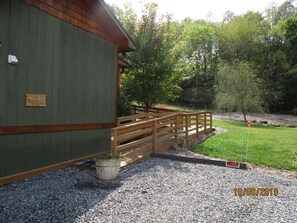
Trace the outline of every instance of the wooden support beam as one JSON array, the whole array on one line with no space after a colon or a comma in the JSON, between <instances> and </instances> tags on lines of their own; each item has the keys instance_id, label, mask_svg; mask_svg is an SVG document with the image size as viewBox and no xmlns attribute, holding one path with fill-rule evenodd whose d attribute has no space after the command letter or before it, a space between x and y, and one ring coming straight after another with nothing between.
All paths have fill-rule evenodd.
<instances>
[{"instance_id":1,"label":"wooden support beam","mask_svg":"<svg viewBox=\"0 0 297 223\"><path fill-rule=\"evenodd\" d=\"M157 123L156 119L153 123L153 127L152 138L153 136L152 140L152 144L153 142L152 147L152 152L155 152L156 150L157 142L156 144L157 140L156 141L157 137Z\"/></svg>"},{"instance_id":2,"label":"wooden support beam","mask_svg":"<svg viewBox=\"0 0 297 223\"><path fill-rule=\"evenodd\" d=\"M210 116L210 133L212 130L212 112L209 112Z\"/></svg>"},{"instance_id":3,"label":"wooden support beam","mask_svg":"<svg viewBox=\"0 0 297 223\"><path fill-rule=\"evenodd\" d=\"M199 135L199 113L196 113L196 137L200 136Z\"/></svg>"},{"instance_id":4,"label":"wooden support beam","mask_svg":"<svg viewBox=\"0 0 297 223\"><path fill-rule=\"evenodd\" d=\"M188 139L188 134L189 134L188 130L189 126L188 128L189 122L189 116L187 113L186 118L185 132L186 142L188 142L189 138Z\"/></svg>"},{"instance_id":5,"label":"wooden support beam","mask_svg":"<svg viewBox=\"0 0 297 223\"><path fill-rule=\"evenodd\" d=\"M204 112L204 132L206 135L207 131L206 126L207 128L206 123L206 112Z\"/></svg>"}]
</instances>

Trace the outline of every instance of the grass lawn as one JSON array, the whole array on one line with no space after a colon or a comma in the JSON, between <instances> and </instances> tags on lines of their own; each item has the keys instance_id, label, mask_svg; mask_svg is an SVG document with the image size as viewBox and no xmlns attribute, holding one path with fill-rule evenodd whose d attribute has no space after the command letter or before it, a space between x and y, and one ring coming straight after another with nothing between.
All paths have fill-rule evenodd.
<instances>
[{"instance_id":1,"label":"grass lawn","mask_svg":"<svg viewBox=\"0 0 297 223\"><path fill-rule=\"evenodd\" d=\"M216 127L219 127L227 129L228 133L223 133L210 138L202 144L195 145L192 150L194 151L208 156L222 158L231 161L246 162L246 149L247 151L247 162L249 163L260 164L275 168L293 170L297 171L297 128L275 127L256 125L249 127L245 124L237 122L215 120L212 124Z\"/></svg>"}]
</instances>

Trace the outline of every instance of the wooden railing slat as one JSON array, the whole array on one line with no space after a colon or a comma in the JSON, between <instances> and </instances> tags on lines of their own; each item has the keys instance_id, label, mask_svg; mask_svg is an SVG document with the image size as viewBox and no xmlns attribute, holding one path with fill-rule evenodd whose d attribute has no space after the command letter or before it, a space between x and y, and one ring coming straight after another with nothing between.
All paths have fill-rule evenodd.
<instances>
[{"instance_id":1,"label":"wooden railing slat","mask_svg":"<svg viewBox=\"0 0 297 223\"><path fill-rule=\"evenodd\" d=\"M145 108L140 106L132 106L134 113L134 115L118 118L117 123L118 127L112 129L112 153L115 154L121 151L125 152L130 156L145 152L161 152L170 147L175 143L177 143L178 137L185 137L187 143L188 142L198 136L203 132L206 133L212 131L212 112L189 112L166 109L156 108L149 109L147 114Z\"/></svg>"},{"instance_id":2,"label":"wooden railing slat","mask_svg":"<svg viewBox=\"0 0 297 223\"><path fill-rule=\"evenodd\" d=\"M150 128L146 128L144 129L131 132L124 134L118 136L118 141L120 141L129 140L129 139L137 137L146 134L144 133L148 133L152 132L153 128L151 126Z\"/></svg>"},{"instance_id":3,"label":"wooden railing slat","mask_svg":"<svg viewBox=\"0 0 297 223\"><path fill-rule=\"evenodd\" d=\"M151 150L152 145L150 144L148 145L142 146L132 151L129 151L127 154L127 156L131 156L129 157L136 155L138 153L143 152L147 150Z\"/></svg>"},{"instance_id":4,"label":"wooden railing slat","mask_svg":"<svg viewBox=\"0 0 297 223\"><path fill-rule=\"evenodd\" d=\"M159 136L165 134L169 132L171 132L177 128L174 126L172 127L167 127L157 132L157 136Z\"/></svg>"},{"instance_id":5,"label":"wooden railing slat","mask_svg":"<svg viewBox=\"0 0 297 223\"><path fill-rule=\"evenodd\" d=\"M157 126L158 129L163 127L166 126L171 125L175 123L175 120L174 119L170 119L170 120L165 122L161 122L161 124L158 123Z\"/></svg>"},{"instance_id":6,"label":"wooden railing slat","mask_svg":"<svg viewBox=\"0 0 297 223\"><path fill-rule=\"evenodd\" d=\"M189 121L189 117L190 116L186 115L186 124L185 128L187 129L185 129L186 135L185 133L186 137L185 135L186 139L186 141L187 143L189 139L188 138L188 127Z\"/></svg>"},{"instance_id":7,"label":"wooden railing slat","mask_svg":"<svg viewBox=\"0 0 297 223\"><path fill-rule=\"evenodd\" d=\"M170 142L164 145L157 149L157 153L158 151L159 153L164 151L168 149L174 145L175 144L174 140L173 142Z\"/></svg>"},{"instance_id":8,"label":"wooden railing slat","mask_svg":"<svg viewBox=\"0 0 297 223\"><path fill-rule=\"evenodd\" d=\"M153 138L152 145L152 152L155 152L156 150L156 145L157 141L156 143L157 139L156 141L157 135L157 121L154 121L153 123L153 127L152 138L153 136L152 140Z\"/></svg>"},{"instance_id":9,"label":"wooden railing slat","mask_svg":"<svg viewBox=\"0 0 297 223\"><path fill-rule=\"evenodd\" d=\"M158 139L157 142L157 143L161 144L160 143L165 141L171 139L175 141L175 136L174 138L175 134L176 133L173 133L169 134Z\"/></svg>"},{"instance_id":10,"label":"wooden railing slat","mask_svg":"<svg viewBox=\"0 0 297 223\"><path fill-rule=\"evenodd\" d=\"M135 146L149 141L152 140L152 136L147 136L147 137L131 142L121 145L117 146L117 150L118 152L121 151L128 149Z\"/></svg>"}]
</instances>

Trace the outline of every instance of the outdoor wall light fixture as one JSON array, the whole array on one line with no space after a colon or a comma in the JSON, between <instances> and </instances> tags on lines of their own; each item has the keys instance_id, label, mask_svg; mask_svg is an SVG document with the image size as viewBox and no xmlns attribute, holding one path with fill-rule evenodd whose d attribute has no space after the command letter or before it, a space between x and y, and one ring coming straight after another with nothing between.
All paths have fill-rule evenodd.
<instances>
[{"instance_id":1,"label":"outdoor wall light fixture","mask_svg":"<svg viewBox=\"0 0 297 223\"><path fill-rule=\"evenodd\" d=\"M11 64L18 64L18 60L16 56L12 55L8 55L8 63Z\"/></svg>"}]
</instances>

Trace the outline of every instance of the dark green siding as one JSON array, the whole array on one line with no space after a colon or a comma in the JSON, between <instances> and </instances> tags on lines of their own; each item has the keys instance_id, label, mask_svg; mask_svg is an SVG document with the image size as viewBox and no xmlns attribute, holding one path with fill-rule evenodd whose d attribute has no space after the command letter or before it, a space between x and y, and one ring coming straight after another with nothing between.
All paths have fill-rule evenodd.
<instances>
[{"instance_id":1,"label":"dark green siding","mask_svg":"<svg viewBox=\"0 0 297 223\"><path fill-rule=\"evenodd\" d=\"M0 126L20 126L93 123L111 123L115 122L116 56L116 46L111 43L23 3L17 0L0 1L0 40L2 44L0 48ZM77 158L101 152L110 150L110 130L106 129L94 130L25 134L0 136L0 177ZM47 107L25 107L25 93L36 93L47 94ZM8 54L16 55L19 61L18 65L11 65L6 62Z\"/></svg>"},{"instance_id":2,"label":"dark green siding","mask_svg":"<svg viewBox=\"0 0 297 223\"><path fill-rule=\"evenodd\" d=\"M8 30L9 24L9 10L6 10L9 8L10 2L8 1L1 1L0 4L0 40L1 44L0 51L0 123L6 123L6 103L7 87L6 82L7 84L8 72L8 67L6 66L7 62L8 48L8 32L5 30ZM1 152L0 157L0 176L6 175L6 138L0 136L0 148Z\"/></svg>"}]
</instances>

